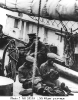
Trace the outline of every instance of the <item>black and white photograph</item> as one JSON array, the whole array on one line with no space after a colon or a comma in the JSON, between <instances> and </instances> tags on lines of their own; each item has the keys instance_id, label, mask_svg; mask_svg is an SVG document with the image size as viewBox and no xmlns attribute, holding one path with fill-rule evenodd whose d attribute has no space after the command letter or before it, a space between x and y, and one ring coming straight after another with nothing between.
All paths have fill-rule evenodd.
<instances>
[{"instance_id":1,"label":"black and white photograph","mask_svg":"<svg viewBox=\"0 0 78 100\"><path fill-rule=\"evenodd\" d=\"M12 97L38 97L48 97L50 98L45 100L69 100L71 97L71 100L77 100L78 90L78 0L0 0L0 52L0 97L10 97L10 100L12 99L16 100ZM37 99L39 100L43 100L44 99ZM51 96L53 98L51 99L50 99ZM32 100L31 98L29 99ZM34 98L32 99L35 100Z\"/></svg>"}]
</instances>

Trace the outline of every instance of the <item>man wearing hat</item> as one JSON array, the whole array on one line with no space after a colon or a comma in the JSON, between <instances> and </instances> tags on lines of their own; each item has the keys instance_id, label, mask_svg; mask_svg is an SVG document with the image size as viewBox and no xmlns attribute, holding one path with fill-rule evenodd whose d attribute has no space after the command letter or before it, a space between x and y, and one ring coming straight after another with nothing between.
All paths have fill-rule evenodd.
<instances>
[{"instance_id":1,"label":"man wearing hat","mask_svg":"<svg viewBox=\"0 0 78 100\"><path fill-rule=\"evenodd\" d=\"M54 69L56 68L54 68L52 59L49 58L47 61L40 66L40 72L43 79L43 83L47 84L48 85L54 86L55 84L58 85L58 81L57 81L59 77L59 74L57 70Z\"/></svg>"},{"instance_id":2,"label":"man wearing hat","mask_svg":"<svg viewBox=\"0 0 78 100\"><path fill-rule=\"evenodd\" d=\"M29 35L28 33L29 39L29 43L25 46L21 47L17 47L19 48L19 57L18 62L20 63L17 63L17 71L20 65L21 66L25 61L26 55L30 49L31 46L33 42L35 35L35 33L30 33Z\"/></svg>"},{"instance_id":3,"label":"man wearing hat","mask_svg":"<svg viewBox=\"0 0 78 100\"><path fill-rule=\"evenodd\" d=\"M44 44L40 41L40 37L38 37L38 43L37 56L37 65L39 68L41 64L47 60L47 50L45 44ZM28 53L28 55L33 56L35 55L35 46L36 34L34 37L34 41L30 47L30 49Z\"/></svg>"},{"instance_id":4,"label":"man wearing hat","mask_svg":"<svg viewBox=\"0 0 78 100\"><path fill-rule=\"evenodd\" d=\"M29 42L26 47L30 47L33 42L34 42L34 38L36 37L36 33L31 33L27 35L29 36Z\"/></svg>"},{"instance_id":5,"label":"man wearing hat","mask_svg":"<svg viewBox=\"0 0 78 100\"><path fill-rule=\"evenodd\" d=\"M23 53L23 57L25 53L25 57L26 55L31 48L31 47L34 42L35 36L36 36L35 33L31 33L27 35L29 36L29 42L24 48L22 52L20 49L20 55L22 55Z\"/></svg>"},{"instance_id":6,"label":"man wearing hat","mask_svg":"<svg viewBox=\"0 0 78 100\"><path fill-rule=\"evenodd\" d=\"M58 79L59 79L59 74L58 70L54 67L52 59L48 56L48 55L47 53L48 59L48 60L40 66L40 73L43 80L43 84L45 84L53 89L52 92L55 91L53 95L55 95L56 97L56 95L60 96L64 96L66 91L67 94L65 95L70 95L71 94L71 90L66 86L65 87L65 83L60 83Z\"/></svg>"},{"instance_id":7,"label":"man wearing hat","mask_svg":"<svg viewBox=\"0 0 78 100\"><path fill-rule=\"evenodd\" d=\"M32 82L33 68L33 64L34 60L33 57L29 56L26 57L26 61L20 68L19 66L18 73L19 82L22 83L23 88L26 89L32 88ZM33 85L37 88L36 89L42 86L39 86L42 84L37 84L42 81L42 77L41 79L40 74L38 67L36 67L35 71L35 75L34 84L36 85ZM20 92L21 96L22 95L24 94L24 91ZM25 94L25 95L26 95L27 94Z\"/></svg>"}]
</instances>

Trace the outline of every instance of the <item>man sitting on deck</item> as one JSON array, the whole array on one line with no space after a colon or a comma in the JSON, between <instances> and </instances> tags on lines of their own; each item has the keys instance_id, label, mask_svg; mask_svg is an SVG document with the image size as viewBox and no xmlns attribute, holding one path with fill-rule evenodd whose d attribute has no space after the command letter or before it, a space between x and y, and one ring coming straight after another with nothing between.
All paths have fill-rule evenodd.
<instances>
[{"instance_id":1,"label":"man sitting on deck","mask_svg":"<svg viewBox=\"0 0 78 100\"><path fill-rule=\"evenodd\" d=\"M26 89L32 88L32 82L33 68L33 58L28 56L27 58L26 56L26 62L20 67L19 67L18 71L19 73L18 74L19 82L23 84L23 88ZM37 89L42 86L40 85L42 84L37 84L42 81L41 76L40 78L40 74L37 66L36 68L36 69L35 73L36 71L35 75L34 86L36 87L33 87ZM27 94L23 93L26 91L23 91L19 93L22 95L26 94L25 95Z\"/></svg>"},{"instance_id":2,"label":"man sitting on deck","mask_svg":"<svg viewBox=\"0 0 78 100\"><path fill-rule=\"evenodd\" d=\"M57 69L53 66L53 62L51 58L48 57L48 60L40 66L40 73L42 77L43 80L42 81L43 84L47 84L45 85L51 87L50 89L51 91L49 92L53 95L58 96L64 96L65 94L64 95L65 91L67 94L65 95L67 95L71 94L71 90L66 86L65 87L65 83L60 83L59 80L58 80L60 75Z\"/></svg>"},{"instance_id":3,"label":"man sitting on deck","mask_svg":"<svg viewBox=\"0 0 78 100\"><path fill-rule=\"evenodd\" d=\"M43 79L43 82L48 85L51 86L57 84L55 85L59 85L58 79L59 77L59 72L55 70L53 66L53 62L52 59L48 59L45 63L41 64L40 68L40 72Z\"/></svg>"}]
</instances>

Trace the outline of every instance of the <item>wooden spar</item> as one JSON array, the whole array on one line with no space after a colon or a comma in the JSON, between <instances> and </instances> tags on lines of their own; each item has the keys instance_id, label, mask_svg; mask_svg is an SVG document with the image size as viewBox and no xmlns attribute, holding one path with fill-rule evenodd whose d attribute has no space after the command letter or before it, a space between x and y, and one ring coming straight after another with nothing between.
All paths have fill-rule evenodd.
<instances>
[{"instance_id":1,"label":"wooden spar","mask_svg":"<svg viewBox=\"0 0 78 100\"><path fill-rule=\"evenodd\" d=\"M65 67L56 63L53 64L56 69L60 72L60 76L62 74L64 76L69 77L67 78L73 81L78 83L78 72L75 71L71 69Z\"/></svg>"},{"instance_id":2,"label":"wooden spar","mask_svg":"<svg viewBox=\"0 0 78 100\"><path fill-rule=\"evenodd\" d=\"M78 16L77 11L78 13L77 9L78 10L77 8L78 6L74 8L73 7L74 7L75 2L76 2L76 6L78 2L75 0L75 1L71 7L69 3L68 6L69 4L69 10L67 5L66 7L64 4L62 4L60 9L60 4L62 1L62 0L60 1L58 3L58 0L56 0L57 2L53 4L57 5L55 6L57 7L53 6L54 8L52 11L51 5L48 5L48 1L50 0L46 1L46 5L50 6L45 8L47 9L44 10L44 8L45 6L42 7L42 9L41 13L43 13L43 14L41 14L40 13L40 17L46 18L50 20L56 19L55 20L71 21L78 21ZM7 0L3 0L1 1L0 2L0 7L11 11L22 13L32 16L34 16L38 17L38 14L34 13L33 12L33 7L34 5L33 4L34 0L31 1L33 2L29 2L30 4L30 5L26 7L28 8L23 7L26 5L23 6L23 4L21 8L20 6L22 1L25 5L27 3L26 0L25 1L23 0L19 0L21 1L18 0L20 2L17 3L17 0L15 0L16 1L10 0L10 2ZM50 12L46 10L51 9L51 11ZM63 9L65 9L65 13L63 13ZM38 6L37 8L35 6L35 10L36 9L38 10ZM73 11L74 12L71 12L72 8L73 8ZM51 2L52 5L52 2L56 1L55 0ZM61 18L58 16L61 15ZM36 0L34 1L38 1L40 0ZM45 14L44 15L45 12L47 13ZM57 13L52 13L55 12ZM68 3L67 1L66 3ZM69 11L70 13L68 13ZM66 1L64 0L63 1Z\"/></svg>"},{"instance_id":3,"label":"wooden spar","mask_svg":"<svg viewBox=\"0 0 78 100\"><path fill-rule=\"evenodd\" d=\"M7 10L14 12L16 12L26 14L30 16L33 16L38 17L38 15L35 15L32 13L20 11L16 8L12 8L5 5L1 5L0 3L0 7ZM49 16L41 16L39 17L45 18L51 20L53 19Z\"/></svg>"},{"instance_id":4,"label":"wooden spar","mask_svg":"<svg viewBox=\"0 0 78 100\"><path fill-rule=\"evenodd\" d=\"M56 32L55 34L65 38L66 36L65 35L60 33L61 32Z\"/></svg>"},{"instance_id":5,"label":"wooden spar","mask_svg":"<svg viewBox=\"0 0 78 100\"><path fill-rule=\"evenodd\" d=\"M50 58L55 62L53 64L56 70L57 69L59 72L61 76L62 74L62 76L71 80L73 80L73 81L78 83L78 72L75 71L66 67L65 65L57 64L57 62L56 61L61 62L59 63L64 63L64 60L59 56L53 53L49 53L47 54L48 58ZM55 61L53 60L57 60Z\"/></svg>"}]
</instances>

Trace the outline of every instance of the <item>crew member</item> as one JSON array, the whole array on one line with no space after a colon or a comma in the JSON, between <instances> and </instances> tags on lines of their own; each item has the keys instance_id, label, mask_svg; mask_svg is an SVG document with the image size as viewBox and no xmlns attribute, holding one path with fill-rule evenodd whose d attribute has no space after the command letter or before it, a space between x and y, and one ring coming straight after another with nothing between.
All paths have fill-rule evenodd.
<instances>
[{"instance_id":1,"label":"crew member","mask_svg":"<svg viewBox=\"0 0 78 100\"><path fill-rule=\"evenodd\" d=\"M45 63L41 64L40 68L40 72L43 79L43 83L47 84L48 85L52 85L50 86L57 84L55 85L59 85L58 78L59 78L59 74L58 71L55 70L53 66L53 62L52 59L48 59Z\"/></svg>"},{"instance_id":2,"label":"crew member","mask_svg":"<svg viewBox=\"0 0 78 100\"><path fill-rule=\"evenodd\" d=\"M40 41L40 37L38 37L38 41L37 54L37 65L39 68L41 64L44 63L47 59L47 50L45 44L44 44ZM34 56L35 54L35 45L36 37L34 37L34 41L30 48L30 51L29 49L28 55Z\"/></svg>"},{"instance_id":3,"label":"crew member","mask_svg":"<svg viewBox=\"0 0 78 100\"><path fill-rule=\"evenodd\" d=\"M31 33L27 35L29 36L29 42L26 47L30 47L33 42L34 42L34 38L36 37L36 33Z\"/></svg>"},{"instance_id":4,"label":"crew member","mask_svg":"<svg viewBox=\"0 0 78 100\"><path fill-rule=\"evenodd\" d=\"M20 63L17 63L17 71L19 67L22 66L22 65L25 61L26 55L30 49L31 44L32 45L35 35L35 33L30 33L32 34L28 34L29 38L29 43L25 46L24 47L20 46L18 47L19 49L19 57L18 62Z\"/></svg>"},{"instance_id":5,"label":"crew member","mask_svg":"<svg viewBox=\"0 0 78 100\"><path fill-rule=\"evenodd\" d=\"M40 74L41 74L42 79L44 80L42 82L43 84L46 84L47 86L51 87L52 90L51 91L52 91L52 93L54 93L54 95L60 95L61 96L62 95L62 96L65 95L65 92L67 92L67 94L66 95L68 95L71 94L71 90L67 86L65 86L65 83L60 83L58 79L59 79L59 73L58 70L53 66L53 62L52 59L48 57L48 60L40 66ZM55 93L53 91L55 91ZM55 94L56 93L56 94Z\"/></svg>"},{"instance_id":6,"label":"crew member","mask_svg":"<svg viewBox=\"0 0 78 100\"><path fill-rule=\"evenodd\" d=\"M32 88L32 75L33 75L33 57L28 56L26 57L26 62L21 67L19 67L18 71L19 73L18 73L19 82L23 84L23 87L24 89L29 89L29 88ZM38 67L35 68L35 79L34 79L34 83L33 84L34 84L34 89L38 89L39 87L41 87L41 83L40 82L42 81L42 78L40 77L40 73ZM24 91L23 91L20 93L22 95L24 94ZM35 90L36 92L37 90ZM40 83L40 84L39 83Z\"/></svg>"}]
</instances>

